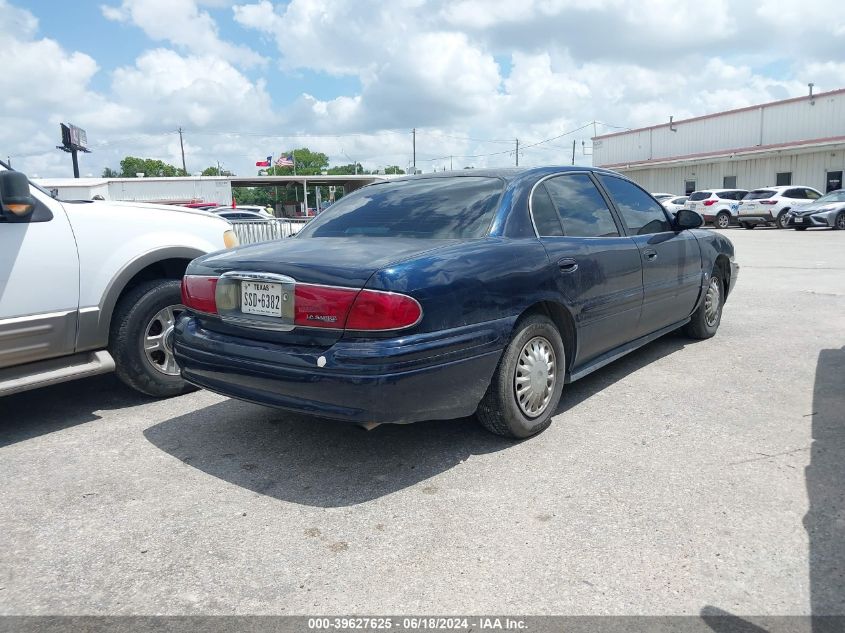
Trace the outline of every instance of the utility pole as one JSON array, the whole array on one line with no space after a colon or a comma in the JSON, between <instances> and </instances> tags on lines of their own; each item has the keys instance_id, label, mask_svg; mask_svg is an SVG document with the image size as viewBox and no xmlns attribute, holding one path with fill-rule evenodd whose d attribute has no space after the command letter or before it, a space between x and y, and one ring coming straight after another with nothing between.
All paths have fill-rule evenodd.
<instances>
[{"instance_id":1,"label":"utility pole","mask_svg":"<svg viewBox=\"0 0 845 633\"><path fill-rule=\"evenodd\" d=\"M182 162L184 175L187 176L188 174L186 167L184 148L183 141L182 130L179 126L178 131L180 139L180 145Z\"/></svg>"},{"instance_id":2,"label":"utility pole","mask_svg":"<svg viewBox=\"0 0 845 633\"><path fill-rule=\"evenodd\" d=\"M416 174L416 130L414 127L412 130L412 138L413 166L413 174Z\"/></svg>"},{"instance_id":3,"label":"utility pole","mask_svg":"<svg viewBox=\"0 0 845 633\"><path fill-rule=\"evenodd\" d=\"M573 138L572 154L572 158L571 165L573 165L574 167L575 161L576 142Z\"/></svg>"},{"instance_id":4,"label":"utility pole","mask_svg":"<svg viewBox=\"0 0 845 633\"><path fill-rule=\"evenodd\" d=\"M450 154L450 171L453 170L453 166L452 159L453 158Z\"/></svg>"},{"instance_id":5,"label":"utility pole","mask_svg":"<svg viewBox=\"0 0 845 633\"><path fill-rule=\"evenodd\" d=\"M515 164L518 168L519 164L519 138L515 139L516 145L515 158L516 156Z\"/></svg>"}]
</instances>

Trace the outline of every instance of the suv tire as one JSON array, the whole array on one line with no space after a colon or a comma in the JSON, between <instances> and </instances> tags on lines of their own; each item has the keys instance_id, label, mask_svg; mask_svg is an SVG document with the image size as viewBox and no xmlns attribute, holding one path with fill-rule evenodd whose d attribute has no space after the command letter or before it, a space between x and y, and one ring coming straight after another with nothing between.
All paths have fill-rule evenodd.
<instances>
[{"instance_id":1,"label":"suv tire","mask_svg":"<svg viewBox=\"0 0 845 633\"><path fill-rule=\"evenodd\" d=\"M119 301L112 317L109 342L109 350L115 361L117 375L126 384L136 390L153 397L171 397L195 389L181 378L172 358L169 329L175 319L173 313L182 310L180 280L161 279L144 282L128 291ZM155 351L149 352L144 348L159 344Z\"/></svg>"},{"instance_id":2,"label":"suv tire","mask_svg":"<svg viewBox=\"0 0 845 633\"><path fill-rule=\"evenodd\" d=\"M723 229L727 229L730 225L731 217L729 213L725 211L722 211L717 214L714 224L717 228Z\"/></svg>"},{"instance_id":3,"label":"suv tire","mask_svg":"<svg viewBox=\"0 0 845 633\"><path fill-rule=\"evenodd\" d=\"M494 434L514 438L526 438L541 432L550 425L562 392L566 367L564 345L555 324L547 317L542 315L532 315L519 322L512 337L501 358L489 386L476 411L476 417L485 428Z\"/></svg>"},{"instance_id":4,"label":"suv tire","mask_svg":"<svg viewBox=\"0 0 845 633\"><path fill-rule=\"evenodd\" d=\"M788 228L787 223L787 215L789 210L787 209L780 213L777 217L775 224L778 229L784 229Z\"/></svg>"}]
</instances>

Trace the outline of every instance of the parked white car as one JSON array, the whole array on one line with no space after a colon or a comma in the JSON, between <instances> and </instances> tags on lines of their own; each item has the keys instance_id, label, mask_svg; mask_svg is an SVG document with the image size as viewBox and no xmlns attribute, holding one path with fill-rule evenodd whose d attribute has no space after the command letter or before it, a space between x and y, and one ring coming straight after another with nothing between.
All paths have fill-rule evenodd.
<instances>
[{"instance_id":1,"label":"parked white car","mask_svg":"<svg viewBox=\"0 0 845 633\"><path fill-rule=\"evenodd\" d=\"M754 190L748 193L740 202L738 218L740 225L747 229L752 229L759 225L774 225L780 228L788 228L788 213L791 209L812 203L823 196L820 192L812 187L802 186L774 186Z\"/></svg>"},{"instance_id":2,"label":"parked white car","mask_svg":"<svg viewBox=\"0 0 845 633\"><path fill-rule=\"evenodd\" d=\"M669 212L674 215L679 210L685 207L688 197L686 196L679 196L677 197L671 196L661 201L660 201L663 207Z\"/></svg>"},{"instance_id":3,"label":"parked white car","mask_svg":"<svg viewBox=\"0 0 845 633\"><path fill-rule=\"evenodd\" d=\"M259 205L236 205L235 207L229 206L220 206L209 209L209 211L216 214L238 212L253 213L258 214L266 218L275 217L270 213L268 212L266 208Z\"/></svg>"},{"instance_id":4,"label":"parked white car","mask_svg":"<svg viewBox=\"0 0 845 633\"><path fill-rule=\"evenodd\" d=\"M658 193L651 193L652 197L656 199L657 201L662 203L666 199L675 197L675 194L669 193L662 192Z\"/></svg>"},{"instance_id":5,"label":"parked white car","mask_svg":"<svg viewBox=\"0 0 845 633\"><path fill-rule=\"evenodd\" d=\"M705 223L710 223L719 228L728 228L737 216L739 207L739 201L749 192L739 189L710 189L692 192L684 207L696 212L703 217Z\"/></svg>"},{"instance_id":6,"label":"parked white car","mask_svg":"<svg viewBox=\"0 0 845 633\"><path fill-rule=\"evenodd\" d=\"M198 256L237 245L238 241L227 221L206 212L171 206L95 201L61 202L28 181L25 176L0 163L0 396L38 387L115 370L124 383L146 394L159 397L179 394L188 388L173 358L170 337L181 306L181 279L188 263Z\"/></svg>"}]
</instances>

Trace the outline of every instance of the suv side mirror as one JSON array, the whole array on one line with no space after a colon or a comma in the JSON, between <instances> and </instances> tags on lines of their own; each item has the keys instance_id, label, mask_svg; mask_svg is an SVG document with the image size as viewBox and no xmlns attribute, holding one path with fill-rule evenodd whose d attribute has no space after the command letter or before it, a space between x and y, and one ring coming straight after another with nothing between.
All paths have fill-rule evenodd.
<instances>
[{"instance_id":1,"label":"suv side mirror","mask_svg":"<svg viewBox=\"0 0 845 633\"><path fill-rule=\"evenodd\" d=\"M703 225L703 218L697 213L688 209L679 209L675 216L675 225L676 229L681 230L698 228Z\"/></svg>"},{"instance_id":2,"label":"suv side mirror","mask_svg":"<svg viewBox=\"0 0 845 633\"><path fill-rule=\"evenodd\" d=\"M12 222L27 221L35 209L36 201L30 193L29 181L24 174L14 171L0 171L0 216L7 221Z\"/></svg>"}]
</instances>

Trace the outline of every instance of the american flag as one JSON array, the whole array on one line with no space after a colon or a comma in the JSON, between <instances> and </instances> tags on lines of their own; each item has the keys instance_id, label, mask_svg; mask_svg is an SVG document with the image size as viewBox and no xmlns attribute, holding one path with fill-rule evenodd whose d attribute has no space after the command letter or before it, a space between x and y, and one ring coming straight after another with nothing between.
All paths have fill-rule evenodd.
<instances>
[{"instance_id":1,"label":"american flag","mask_svg":"<svg viewBox=\"0 0 845 633\"><path fill-rule=\"evenodd\" d=\"M282 154L276 161L275 164L277 167L294 166L294 163L291 155Z\"/></svg>"}]
</instances>

